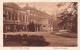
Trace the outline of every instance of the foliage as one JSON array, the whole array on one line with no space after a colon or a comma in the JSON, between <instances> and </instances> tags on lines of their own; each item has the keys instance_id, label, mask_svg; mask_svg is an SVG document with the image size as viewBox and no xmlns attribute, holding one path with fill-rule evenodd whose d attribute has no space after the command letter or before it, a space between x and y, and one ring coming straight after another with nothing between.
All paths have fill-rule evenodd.
<instances>
[{"instance_id":1,"label":"foliage","mask_svg":"<svg viewBox=\"0 0 80 50\"><path fill-rule=\"evenodd\" d=\"M69 6L68 5L68 9L67 7L63 12L58 15L58 19L62 20L61 21L58 25L62 27L63 27L64 24L66 28L68 26L69 27L68 31L69 30L72 32L76 32L77 34L77 2L71 2ZM59 5L59 7L60 7L60 6Z\"/></svg>"}]
</instances>

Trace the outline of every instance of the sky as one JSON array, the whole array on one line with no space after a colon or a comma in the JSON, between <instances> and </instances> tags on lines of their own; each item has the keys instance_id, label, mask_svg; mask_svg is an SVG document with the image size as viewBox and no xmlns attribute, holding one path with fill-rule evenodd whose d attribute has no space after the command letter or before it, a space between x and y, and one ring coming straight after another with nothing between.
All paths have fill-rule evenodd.
<instances>
[{"instance_id":1,"label":"sky","mask_svg":"<svg viewBox=\"0 0 80 50\"><path fill-rule=\"evenodd\" d=\"M56 5L62 2L19 2L15 4L18 4L21 8L22 6L22 8L26 6L27 3L30 7L34 7L33 6L37 9L42 10L40 11L45 11L47 13L51 15L54 14L55 15L59 13L63 10L68 7L70 3L68 2L64 2L64 5L60 7L59 7Z\"/></svg>"}]
</instances>

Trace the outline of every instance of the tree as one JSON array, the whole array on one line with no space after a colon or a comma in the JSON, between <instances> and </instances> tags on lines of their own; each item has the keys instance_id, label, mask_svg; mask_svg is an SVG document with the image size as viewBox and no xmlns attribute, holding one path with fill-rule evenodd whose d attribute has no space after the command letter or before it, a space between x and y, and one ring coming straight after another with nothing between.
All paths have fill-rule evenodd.
<instances>
[{"instance_id":1,"label":"tree","mask_svg":"<svg viewBox=\"0 0 80 50\"><path fill-rule=\"evenodd\" d=\"M69 31L77 33L77 2L71 2L69 6L65 9L64 10L62 13L58 14L58 19L62 20L61 21L61 22L57 24L61 27L65 26L63 27L68 28ZM59 7L60 7L60 6L59 5Z\"/></svg>"}]
</instances>

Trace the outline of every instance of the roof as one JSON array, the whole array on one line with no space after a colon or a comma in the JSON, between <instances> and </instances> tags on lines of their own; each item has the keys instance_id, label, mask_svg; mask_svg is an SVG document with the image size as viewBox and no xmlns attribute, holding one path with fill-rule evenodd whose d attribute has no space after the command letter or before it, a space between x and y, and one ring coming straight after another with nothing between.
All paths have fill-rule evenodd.
<instances>
[{"instance_id":1,"label":"roof","mask_svg":"<svg viewBox=\"0 0 80 50\"><path fill-rule=\"evenodd\" d=\"M16 9L22 9L15 3L10 2L7 2L3 3L3 5L4 6Z\"/></svg>"},{"instance_id":2,"label":"roof","mask_svg":"<svg viewBox=\"0 0 80 50\"><path fill-rule=\"evenodd\" d=\"M41 11L39 10L34 7L29 7L31 6L27 5L21 9L25 11L26 10L33 10L39 12L43 14L45 14L49 16L52 16L46 13L47 12Z\"/></svg>"}]
</instances>

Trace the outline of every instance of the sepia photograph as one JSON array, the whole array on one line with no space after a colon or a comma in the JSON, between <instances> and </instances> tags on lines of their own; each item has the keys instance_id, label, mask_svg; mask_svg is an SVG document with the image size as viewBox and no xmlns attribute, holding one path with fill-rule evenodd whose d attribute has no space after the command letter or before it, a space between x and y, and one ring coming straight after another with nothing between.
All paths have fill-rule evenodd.
<instances>
[{"instance_id":1,"label":"sepia photograph","mask_svg":"<svg viewBox=\"0 0 80 50\"><path fill-rule=\"evenodd\" d=\"M77 44L78 34L78 22L77 24L78 20L78 2L3 2L3 47L24 47L22 46L31 47L77 47L78 45L77 46L78 42Z\"/></svg>"}]
</instances>

